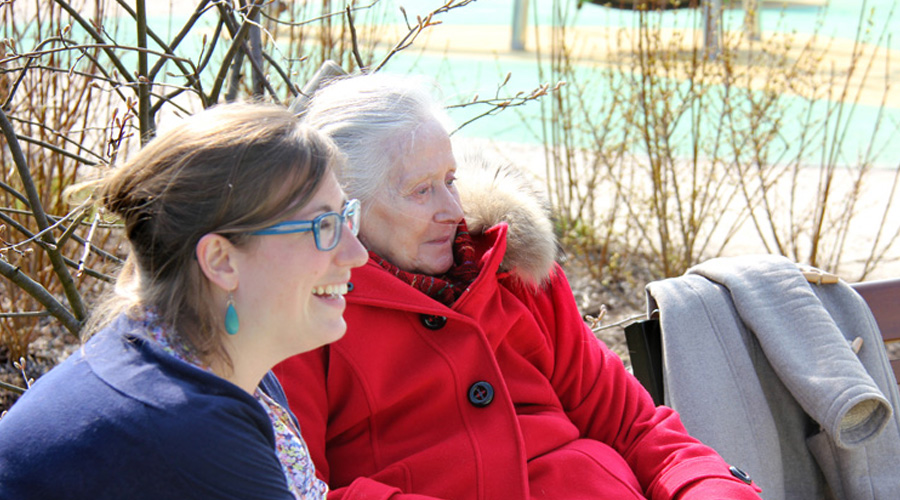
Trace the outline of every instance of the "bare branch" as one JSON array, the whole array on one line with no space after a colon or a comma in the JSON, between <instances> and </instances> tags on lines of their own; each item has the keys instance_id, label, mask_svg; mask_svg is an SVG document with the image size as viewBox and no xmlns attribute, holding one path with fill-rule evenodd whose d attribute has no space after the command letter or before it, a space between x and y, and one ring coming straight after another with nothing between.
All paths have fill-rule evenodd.
<instances>
[{"instance_id":1,"label":"bare branch","mask_svg":"<svg viewBox=\"0 0 900 500\"><path fill-rule=\"evenodd\" d=\"M8 145L35 218L41 231L46 230L50 225L40 200L39 195L35 186L12 124L8 119L6 113L0 110L0 126L6 138ZM73 279L69 272L52 236L49 232L44 232L41 239L49 245L43 247L49 258L55 273L64 289L66 296L78 319L86 317L87 312Z\"/></svg>"},{"instance_id":2,"label":"bare branch","mask_svg":"<svg viewBox=\"0 0 900 500\"><path fill-rule=\"evenodd\" d=\"M39 232L22 241L4 248L0 248L0 250L14 250L21 246L23 246L51 232L55 229L63 225L66 220L70 218L76 219L80 217L87 207L87 204L82 204L71 212ZM62 243L56 242L53 246L48 248L58 249Z\"/></svg>"},{"instance_id":3,"label":"bare branch","mask_svg":"<svg viewBox=\"0 0 900 500\"><path fill-rule=\"evenodd\" d=\"M529 93L519 92L515 95L511 97L501 97L499 94L500 90L508 83L511 74L507 74L506 78L499 86L494 98L486 99L479 99L477 94L473 100L468 102L447 106L447 109L456 109L476 105L488 105L489 109L464 122L455 129L451 134L452 135L474 122L482 118L494 115L506 109L525 105L529 102L537 100L550 93L558 91L567 82L561 81L557 82L552 89L548 84L544 84L534 89Z\"/></svg>"},{"instance_id":4,"label":"bare branch","mask_svg":"<svg viewBox=\"0 0 900 500\"><path fill-rule=\"evenodd\" d=\"M7 216L4 212L14 212L23 213L27 215L32 215L31 212L21 211L17 211L7 208L0 208L0 220L9 225L14 229L27 238L33 238L33 233L13 219ZM120 265L124 263L121 259L109 253L98 247L92 245L91 252L103 258L105 261ZM76 234L71 232L70 237L78 244L85 244L85 240ZM33 239L32 241L43 248L48 244L40 239ZM77 263L66 258L66 264L72 268L77 268ZM62 224L59 228L64 230L64 234L70 232L68 227ZM109 227L107 224L102 227Z\"/></svg>"},{"instance_id":5,"label":"bare branch","mask_svg":"<svg viewBox=\"0 0 900 500\"><path fill-rule=\"evenodd\" d=\"M124 64L114 52L114 46L105 43L105 38L97 32L92 23L87 21L67 2L63 0L53 0L61 7L95 40L98 42L98 46L104 51L121 76L128 82L133 82L135 81Z\"/></svg>"},{"instance_id":6,"label":"bare branch","mask_svg":"<svg viewBox=\"0 0 900 500\"><path fill-rule=\"evenodd\" d=\"M0 318L5 318L28 317L45 317L50 316L49 312L45 310L40 311L29 311L10 313L0 313Z\"/></svg>"},{"instance_id":7,"label":"bare branch","mask_svg":"<svg viewBox=\"0 0 900 500\"><path fill-rule=\"evenodd\" d=\"M98 211L95 215L84 243L82 256L78 262L77 275L80 277L85 270L85 264L91 252L91 243L95 231L100 220L100 215Z\"/></svg>"},{"instance_id":8,"label":"bare branch","mask_svg":"<svg viewBox=\"0 0 900 500\"><path fill-rule=\"evenodd\" d=\"M147 43L147 35L146 0L136 0L136 10L137 44L140 49L145 49L138 52L137 86L138 104L138 118L141 144L143 145L155 135L155 125L151 119L150 90L151 82L148 71Z\"/></svg>"},{"instance_id":9,"label":"bare branch","mask_svg":"<svg viewBox=\"0 0 900 500\"><path fill-rule=\"evenodd\" d=\"M244 21L233 37L232 43L223 59L222 66L214 82L214 86L209 95L208 102L213 103L217 102L227 73L232 62L243 49L243 44L253 24L247 21L257 14L264 0L252 0L250 9ZM219 4L219 9L224 9L223 5ZM223 10L223 17L227 14Z\"/></svg>"},{"instance_id":10,"label":"bare branch","mask_svg":"<svg viewBox=\"0 0 900 500\"><path fill-rule=\"evenodd\" d=\"M17 138L23 142L34 144L58 154L77 161L89 166L96 166L100 164L99 162L90 160L59 147L40 140L34 139L28 136L17 134Z\"/></svg>"},{"instance_id":11,"label":"bare branch","mask_svg":"<svg viewBox=\"0 0 900 500\"><path fill-rule=\"evenodd\" d=\"M2 181L0 181L0 188L6 191L14 197L19 201L23 203L26 207L30 207L30 205L27 198L14 188Z\"/></svg>"},{"instance_id":12,"label":"bare branch","mask_svg":"<svg viewBox=\"0 0 900 500\"><path fill-rule=\"evenodd\" d=\"M433 17L450 11L450 10L465 6L475 0L448 0L441 6L428 14L423 18L418 16L417 21L414 25L410 25L407 18L408 32L391 50L385 57L371 72L376 72L382 69L395 54L409 47L422 32L427 28L441 24L441 21L433 21ZM406 18L406 11L401 7L401 11Z\"/></svg>"},{"instance_id":13,"label":"bare branch","mask_svg":"<svg viewBox=\"0 0 900 500\"><path fill-rule=\"evenodd\" d=\"M0 388L19 394L24 394L26 389L0 381Z\"/></svg>"},{"instance_id":14,"label":"bare branch","mask_svg":"<svg viewBox=\"0 0 900 500\"><path fill-rule=\"evenodd\" d=\"M358 37L355 25L354 24L352 15L352 11L349 5L346 9L346 15L351 35L351 47L354 58L358 68L363 68L364 64L359 50Z\"/></svg>"},{"instance_id":15,"label":"bare branch","mask_svg":"<svg viewBox=\"0 0 900 500\"><path fill-rule=\"evenodd\" d=\"M0 274L7 278L24 291L41 303L51 315L58 319L69 332L77 337L81 327L81 322L40 284L29 277L25 274L17 267L10 264L4 260L0 258Z\"/></svg>"},{"instance_id":16,"label":"bare branch","mask_svg":"<svg viewBox=\"0 0 900 500\"><path fill-rule=\"evenodd\" d=\"M88 149L80 142L72 139L67 135L43 123L14 116L9 116L11 121L39 128L63 142L81 150L93 156L96 160L89 160L77 155L69 156L73 159L92 166L102 163L105 159L102 155ZM44 146L45 142L36 140L27 136L19 134L18 138L23 141ZM72 154L67 151L59 154Z\"/></svg>"},{"instance_id":17,"label":"bare branch","mask_svg":"<svg viewBox=\"0 0 900 500\"><path fill-rule=\"evenodd\" d=\"M346 9L328 13L317 17L311 18L298 22L290 22L281 20L275 17L270 16L263 11L261 11L262 16L278 24L293 27L298 27L314 23L334 17L344 15L347 9L351 10L354 12L369 9L378 4L382 0L374 0L373 2L367 5L354 7L349 4Z\"/></svg>"},{"instance_id":18,"label":"bare branch","mask_svg":"<svg viewBox=\"0 0 900 500\"><path fill-rule=\"evenodd\" d=\"M147 73L147 78L151 81L155 81L156 76L167 61L172 60L188 79L188 85L196 89L201 96L202 94L202 88L198 73L192 73L182 65L181 61L175 56L174 50L181 42L190 31L201 16L211 8L209 5L210 0L201 0L191 16L186 22L181 31L178 33L170 44L165 43L152 29L146 26L146 34L163 49L166 54L172 56L172 59L160 58L152 68ZM138 13L133 10L124 0L117 0L117 3L138 23Z\"/></svg>"}]
</instances>

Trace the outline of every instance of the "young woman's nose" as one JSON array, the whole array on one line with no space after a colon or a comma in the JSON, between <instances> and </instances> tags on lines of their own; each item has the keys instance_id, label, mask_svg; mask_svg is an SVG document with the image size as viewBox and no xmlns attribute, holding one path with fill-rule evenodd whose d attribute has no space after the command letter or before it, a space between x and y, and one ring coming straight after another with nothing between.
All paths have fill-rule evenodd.
<instances>
[{"instance_id":1,"label":"young woman's nose","mask_svg":"<svg viewBox=\"0 0 900 500\"><path fill-rule=\"evenodd\" d=\"M365 264L368 259L368 252L357 237L347 225L342 233L341 238L335 250L336 253L335 258L338 264L350 267L359 267Z\"/></svg>"}]
</instances>

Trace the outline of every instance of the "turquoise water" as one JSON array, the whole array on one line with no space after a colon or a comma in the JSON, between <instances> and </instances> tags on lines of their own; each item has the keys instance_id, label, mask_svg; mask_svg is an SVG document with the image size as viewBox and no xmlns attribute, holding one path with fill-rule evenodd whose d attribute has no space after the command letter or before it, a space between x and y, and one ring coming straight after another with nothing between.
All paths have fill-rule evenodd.
<instances>
[{"instance_id":1,"label":"turquoise water","mask_svg":"<svg viewBox=\"0 0 900 500\"><path fill-rule=\"evenodd\" d=\"M493 94L507 72L513 73L506 88L512 91L531 90L542 82L536 62L531 55L466 56L454 54L452 60L442 55L424 55L401 53L385 70L397 72L413 72L432 75L443 85L449 101L457 102L477 93L482 97ZM892 10L894 0L869 0L862 11L862 2L854 0L833 0L828 8L812 7L764 7L760 18L763 31L817 33L840 39L836 43L852 43L862 14L867 31L866 41L900 50L900 8ZM819 132L812 143L830 149L835 134L844 134L837 163L852 165L869 149L878 153L874 163L880 168L900 167L900 88L894 87L885 107L860 105L844 108L842 120ZM539 104L531 103L475 122L459 131L461 135L514 142L538 143L542 141ZM446 25L503 25L511 22L514 0L482 0L444 14L440 18ZM577 26L633 26L637 24L637 13L587 5L576 13L573 23ZM795 97L783 96L782 105L788 110L778 142L784 150L795 146L808 123L806 119L807 103ZM661 26L686 28L701 26L697 10L678 10L653 15ZM530 23L549 24L552 20L551 3L530 0ZM581 80L597 81L595 95L602 100L611 91L590 65L583 65L577 69ZM436 2L423 0L392 0L403 5L413 18L434 8ZM737 9L725 12L724 20L725 28L740 29L744 13ZM470 107L451 112L457 123L463 123L487 108ZM823 101L812 107L812 120L821 119L827 108L834 108L835 103ZM812 162L822 160L817 153L808 160ZM890 35L879 40L875 37L886 31ZM682 136L690 131L680 130Z\"/></svg>"}]
</instances>

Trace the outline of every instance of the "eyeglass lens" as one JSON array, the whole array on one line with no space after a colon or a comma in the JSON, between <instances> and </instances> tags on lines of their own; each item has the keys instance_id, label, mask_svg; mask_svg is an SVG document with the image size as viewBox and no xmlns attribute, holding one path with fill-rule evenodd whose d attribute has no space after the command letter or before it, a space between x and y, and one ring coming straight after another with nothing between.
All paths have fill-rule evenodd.
<instances>
[{"instance_id":1,"label":"eyeglass lens","mask_svg":"<svg viewBox=\"0 0 900 500\"><path fill-rule=\"evenodd\" d=\"M328 213L316 219L316 229L315 234L317 247L321 250L329 250L333 248L337 245L340 234L340 230L341 224L339 215L335 213Z\"/></svg>"},{"instance_id":2,"label":"eyeglass lens","mask_svg":"<svg viewBox=\"0 0 900 500\"><path fill-rule=\"evenodd\" d=\"M360 216L359 204L353 199L345 208L341 215L333 212L321 215L314 220L314 231L316 238L316 244L319 249L325 251L332 249L338 245L341 236L341 232L344 222L348 225L353 235L357 235L359 230Z\"/></svg>"},{"instance_id":3,"label":"eyeglass lens","mask_svg":"<svg viewBox=\"0 0 900 500\"><path fill-rule=\"evenodd\" d=\"M353 235L358 235L360 227L360 206L359 201L354 199L349 202L345 208L342 215L351 230Z\"/></svg>"}]
</instances>

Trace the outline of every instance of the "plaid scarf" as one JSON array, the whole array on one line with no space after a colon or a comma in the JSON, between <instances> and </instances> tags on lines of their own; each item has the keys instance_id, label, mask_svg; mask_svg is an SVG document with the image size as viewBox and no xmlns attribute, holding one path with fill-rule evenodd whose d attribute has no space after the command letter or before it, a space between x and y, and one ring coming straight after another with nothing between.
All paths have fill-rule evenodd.
<instances>
[{"instance_id":1,"label":"plaid scarf","mask_svg":"<svg viewBox=\"0 0 900 500\"><path fill-rule=\"evenodd\" d=\"M449 307L456 301L475 279L479 272L479 268L472 239L464 220L459 223L456 236L453 243L454 265L444 274L440 276L433 276L408 272L402 270L370 250L369 256L384 269L419 291Z\"/></svg>"}]
</instances>

